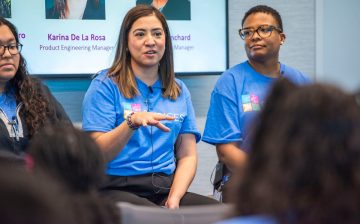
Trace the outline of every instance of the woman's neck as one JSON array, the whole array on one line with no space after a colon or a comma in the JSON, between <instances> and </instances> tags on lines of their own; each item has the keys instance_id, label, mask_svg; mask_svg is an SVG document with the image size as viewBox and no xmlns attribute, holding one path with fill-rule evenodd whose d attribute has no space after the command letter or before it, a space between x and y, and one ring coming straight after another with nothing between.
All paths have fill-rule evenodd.
<instances>
[{"instance_id":1,"label":"woman's neck","mask_svg":"<svg viewBox=\"0 0 360 224\"><path fill-rule=\"evenodd\" d=\"M250 65L254 68L254 70L263 75L266 76L273 78L277 78L280 77L280 63L276 60L265 62L259 62L252 60L249 59L248 61Z\"/></svg>"},{"instance_id":2,"label":"woman's neck","mask_svg":"<svg viewBox=\"0 0 360 224\"><path fill-rule=\"evenodd\" d=\"M69 11L68 11L67 15L67 19L82 19L86 6L88 0L67 0L68 6Z\"/></svg>"},{"instance_id":3,"label":"woman's neck","mask_svg":"<svg viewBox=\"0 0 360 224\"><path fill-rule=\"evenodd\" d=\"M5 92L6 82L4 82L0 81L0 94L4 93Z\"/></svg>"},{"instance_id":4,"label":"woman's neck","mask_svg":"<svg viewBox=\"0 0 360 224\"><path fill-rule=\"evenodd\" d=\"M158 74L158 67L145 68L141 68L134 66L132 66L132 69L136 77L140 79L142 81L149 86L151 86L157 81L159 77Z\"/></svg>"}]
</instances>

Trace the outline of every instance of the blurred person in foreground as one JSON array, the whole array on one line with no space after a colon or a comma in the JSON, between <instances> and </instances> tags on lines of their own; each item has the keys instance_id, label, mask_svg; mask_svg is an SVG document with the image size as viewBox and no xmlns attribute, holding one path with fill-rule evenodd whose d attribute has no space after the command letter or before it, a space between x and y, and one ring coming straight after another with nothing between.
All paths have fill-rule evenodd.
<instances>
[{"instance_id":1,"label":"blurred person in foreground","mask_svg":"<svg viewBox=\"0 0 360 224\"><path fill-rule=\"evenodd\" d=\"M335 87L319 84L298 87L287 80L282 80L274 86L262 111L254 135L252 147L245 169L238 172L234 179L236 183L230 194L235 196L232 201L237 205L234 212L237 217L220 223L222 224L263 223L318 223L331 224L344 223L351 224L360 223L359 213L360 209L360 108L353 95L347 94Z\"/></svg>"}]
</instances>

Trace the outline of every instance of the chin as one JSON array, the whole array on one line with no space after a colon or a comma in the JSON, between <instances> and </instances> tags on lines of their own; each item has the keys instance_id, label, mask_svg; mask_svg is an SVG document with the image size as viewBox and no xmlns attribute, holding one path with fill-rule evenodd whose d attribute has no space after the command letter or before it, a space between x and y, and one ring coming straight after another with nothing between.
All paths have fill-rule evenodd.
<instances>
[{"instance_id":1,"label":"chin","mask_svg":"<svg viewBox=\"0 0 360 224\"><path fill-rule=\"evenodd\" d=\"M8 81L14 78L15 77L15 73L3 72L0 71L0 80L3 80Z\"/></svg>"},{"instance_id":2,"label":"chin","mask_svg":"<svg viewBox=\"0 0 360 224\"><path fill-rule=\"evenodd\" d=\"M150 67L155 67L156 65L156 68L159 64L159 62L154 62L156 63L144 63L143 66L145 67L152 68Z\"/></svg>"},{"instance_id":3,"label":"chin","mask_svg":"<svg viewBox=\"0 0 360 224\"><path fill-rule=\"evenodd\" d=\"M266 61L266 57L263 55L252 55L252 56L248 58L252 61L261 62Z\"/></svg>"}]
</instances>

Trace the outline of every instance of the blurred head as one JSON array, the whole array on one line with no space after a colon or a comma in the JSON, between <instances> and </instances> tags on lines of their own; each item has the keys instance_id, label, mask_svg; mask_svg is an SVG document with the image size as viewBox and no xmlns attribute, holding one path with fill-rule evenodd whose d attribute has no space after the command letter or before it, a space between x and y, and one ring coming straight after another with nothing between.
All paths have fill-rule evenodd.
<instances>
[{"instance_id":1,"label":"blurred head","mask_svg":"<svg viewBox=\"0 0 360 224\"><path fill-rule=\"evenodd\" d=\"M75 218L71 208L69 210L70 202L69 204L70 198L64 192L59 185L46 176L29 175L22 170L14 169L7 164L0 163L0 223L27 224L46 224L51 223L53 224L74 223Z\"/></svg>"},{"instance_id":2,"label":"blurred head","mask_svg":"<svg viewBox=\"0 0 360 224\"><path fill-rule=\"evenodd\" d=\"M283 28L282 21L280 14L274 9L265 5L259 5L252 8L246 12L243 18L242 23L242 27L239 31L240 36L245 42L245 50L250 61L255 61L262 62L270 59L274 59L278 60L280 47L284 42L286 37L283 32Z\"/></svg>"},{"instance_id":3,"label":"blurred head","mask_svg":"<svg viewBox=\"0 0 360 224\"><path fill-rule=\"evenodd\" d=\"M31 141L28 149L28 153L33 161L34 170L40 170L48 173L62 182L73 191L78 192L90 192L96 190L102 183L105 174L105 167L103 157L98 147L88 134L76 129L72 125L64 124L59 124L55 126L49 126L37 133Z\"/></svg>"},{"instance_id":4,"label":"blurred head","mask_svg":"<svg viewBox=\"0 0 360 224\"><path fill-rule=\"evenodd\" d=\"M95 224L121 224L120 211L117 205L111 201L101 196L94 194L76 194L72 196L71 202L73 203L74 209L78 223Z\"/></svg>"},{"instance_id":5,"label":"blurred head","mask_svg":"<svg viewBox=\"0 0 360 224\"><path fill-rule=\"evenodd\" d=\"M6 165L8 167L12 169L26 170L25 169L25 162L24 157L16 154L11 151L11 150L3 148L0 147L0 164Z\"/></svg>"},{"instance_id":6,"label":"blurred head","mask_svg":"<svg viewBox=\"0 0 360 224\"><path fill-rule=\"evenodd\" d=\"M291 218L300 223L359 223L360 193L360 109L354 97L332 86L317 84L298 87L286 80L281 80L273 88L260 115L259 123L256 129L247 166L243 174L239 174L240 184L236 190L238 195L237 202L237 214L270 214L284 219Z\"/></svg>"},{"instance_id":7,"label":"blurred head","mask_svg":"<svg viewBox=\"0 0 360 224\"><path fill-rule=\"evenodd\" d=\"M137 5L128 11L124 18L123 22L121 26L117 44L115 59L112 66L109 70L109 74L115 77L119 85L120 90L126 97L131 98L138 94L136 87L136 83L133 70L134 66L146 67L147 66L158 66L159 74L164 89L164 96L177 97L179 90L175 82L175 78L173 62L173 53L170 32L165 18L162 13L153 6L145 5Z\"/></svg>"},{"instance_id":8,"label":"blurred head","mask_svg":"<svg viewBox=\"0 0 360 224\"><path fill-rule=\"evenodd\" d=\"M3 92L5 89L6 83L10 80L14 78L16 74L19 76L18 71L19 67L23 60L20 53L21 49L21 46L19 42L18 35L17 31L15 26L7 20L1 17L0 18L0 92Z\"/></svg>"}]
</instances>

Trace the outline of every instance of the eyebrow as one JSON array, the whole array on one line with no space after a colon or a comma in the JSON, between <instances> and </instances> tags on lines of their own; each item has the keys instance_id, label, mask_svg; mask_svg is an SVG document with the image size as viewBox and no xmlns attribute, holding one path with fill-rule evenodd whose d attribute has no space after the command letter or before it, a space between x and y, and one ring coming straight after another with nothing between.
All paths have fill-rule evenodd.
<instances>
[{"instance_id":1,"label":"eyebrow","mask_svg":"<svg viewBox=\"0 0 360 224\"><path fill-rule=\"evenodd\" d=\"M276 25L266 24L262 24L256 27L257 28L263 26L271 26L278 27ZM245 28L241 28L244 29L255 29L255 27L243 27Z\"/></svg>"},{"instance_id":2,"label":"eyebrow","mask_svg":"<svg viewBox=\"0 0 360 224\"><path fill-rule=\"evenodd\" d=\"M147 31L147 29L141 28L137 28L139 29L135 29L133 32L133 33L137 31ZM153 31L160 31L158 30L165 31L161 28L154 28L150 30Z\"/></svg>"}]
</instances>

